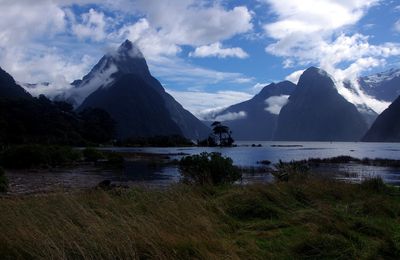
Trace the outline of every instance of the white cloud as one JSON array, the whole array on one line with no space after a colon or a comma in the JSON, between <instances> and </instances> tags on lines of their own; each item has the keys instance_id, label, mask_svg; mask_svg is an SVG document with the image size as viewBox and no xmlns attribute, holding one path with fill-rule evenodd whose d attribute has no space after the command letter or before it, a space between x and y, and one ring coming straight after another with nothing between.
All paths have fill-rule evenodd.
<instances>
[{"instance_id":1,"label":"white cloud","mask_svg":"<svg viewBox=\"0 0 400 260\"><path fill-rule=\"evenodd\" d=\"M277 15L277 21L264 25L265 34L276 41L266 47L268 53L285 58L284 67L317 65L328 71L338 82L338 88L342 95L351 102L355 100L361 100L378 112L384 106L378 101L368 97L361 91L349 92L343 91L342 83L345 79L353 81L363 72L377 66L382 66L387 58L400 55L400 43L383 43L374 45L369 42L369 37L358 33L350 34L348 28L356 24L364 16L368 9L379 2L378 0L349 0L345 1L339 0L306 0L302 1L292 0L283 1L275 0L263 0L272 7L272 12ZM296 72L289 76L295 80L298 75Z\"/></svg>"},{"instance_id":2,"label":"white cloud","mask_svg":"<svg viewBox=\"0 0 400 260\"><path fill-rule=\"evenodd\" d=\"M219 42L208 45L205 45L198 47L194 50L194 52L189 53L189 56L194 57L217 57L221 58L234 57L243 59L248 57L249 55L242 49L237 47L233 48L223 48L222 44Z\"/></svg>"},{"instance_id":3,"label":"white cloud","mask_svg":"<svg viewBox=\"0 0 400 260\"><path fill-rule=\"evenodd\" d=\"M362 91L357 80L353 80L349 83L353 85L351 90L343 86L342 82L338 82L337 85L339 93L349 101L359 107L362 107L366 105L377 113L379 114L385 110L390 104L390 102L381 101L369 96Z\"/></svg>"},{"instance_id":4,"label":"white cloud","mask_svg":"<svg viewBox=\"0 0 400 260\"><path fill-rule=\"evenodd\" d=\"M372 23L367 24L363 25L363 29L368 30L373 29L376 25Z\"/></svg>"},{"instance_id":5,"label":"white cloud","mask_svg":"<svg viewBox=\"0 0 400 260\"><path fill-rule=\"evenodd\" d=\"M269 36L279 40L289 37L295 34L298 35L303 34L308 35L314 33L321 33L338 29L344 26L351 25L359 21L367 9L378 2L378 0L349 0L345 1L341 0L302 0L304 1L290 0L283 1L277 0L264 0L269 4L272 9L272 11L278 15L278 19L275 23L266 24L264 27Z\"/></svg>"},{"instance_id":6,"label":"white cloud","mask_svg":"<svg viewBox=\"0 0 400 260\"><path fill-rule=\"evenodd\" d=\"M205 68L200 67L192 65L179 58L159 57L155 59L148 59L151 72L155 75L163 78L167 81L190 85L191 88L203 88L210 85L217 84L222 82L227 83L241 84L250 82L254 79L246 77L242 73L223 72Z\"/></svg>"},{"instance_id":7,"label":"white cloud","mask_svg":"<svg viewBox=\"0 0 400 260\"><path fill-rule=\"evenodd\" d=\"M75 17L72 18L73 22L72 27L73 32L79 39L90 38L96 41L100 41L105 39L107 34L106 33L106 19L104 13L98 12L94 9L90 9L88 13L81 14L82 23L76 22Z\"/></svg>"},{"instance_id":8,"label":"white cloud","mask_svg":"<svg viewBox=\"0 0 400 260\"><path fill-rule=\"evenodd\" d=\"M34 59L27 62L22 62L20 63L27 67L20 68L21 76L19 72L15 76L15 78L22 79L21 84L28 92L34 96L38 96L43 94L51 98L71 92L71 85L72 79L76 79L80 77L83 71L87 71L92 63L91 57L85 56L83 57L80 63L74 64L66 64L65 59L61 56L48 54L39 59ZM33 77L25 73L30 67L34 67L38 69L31 71L37 74ZM29 82L40 82L33 88L28 88L23 84ZM48 68L47 67L52 65L52 73L48 75ZM79 100L80 103L83 100ZM79 90L83 91L84 89Z\"/></svg>"},{"instance_id":9,"label":"white cloud","mask_svg":"<svg viewBox=\"0 0 400 260\"><path fill-rule=\"evenodd\" d=\"M265 100L265 104L268 106L264 110L272 114L279 115L280 112L283 106L287 104L289 97L289 95L281 95L279 96L272 96Z\"/></svg>"},{"instance_id":10,"label":"white cloud","mask_svg":"<svg viewBox=\"0 0 400 260\"><path fill-rule=\"evenodd\" d=\"M264 87L270 84L271 83L256 83L255 85L251 87L250 92L254 94L258 94Z\"/></svg>"},{"instance_id":11,"label":"white cloud","mask_svg":"<svg viewBox=\"0 0 400 260\"><path fill-rule=\"evenodd\" d=\"M264 28L268 36L276 40L275 42L267 46L266 51L272 54L288 58L285 61L285 66L317 64L332 73L339 63L346 62L355 62L366 57L388 57L394 55L398 55L400 49L400 45L391 43L386 43L379 45L371 45L368 41L368 37L360 34L347 35L342 32L347 27L356 24L363 16L370 7L378 3L378 0L350 0L346 1L338 0L308 0L302 1L290 0L286 1L272 0L265 0L271 7L273 12L278 16L277 21L265 25Z\"/></svg>"},{"instance_id":12,"label":"white cloud","mask_svg":"<svg viewBox=\"0 0 400 260\"><path fill-rule=\"evenodd\" d=\"M286 77L285 79L292 82L292 83L297 84L301 75L303 74L304 70L299 70L295 71Z\"/></svg>"},{"instance_id":13,"label":"white cloud","mask_svg":"<svg viewBox=\"0 0 400 260\"><path fill-rule=\"evenodd\" d=\"M251 12L245 6L238 6L231 9L226 8L217 3L207 4L203 1L187 0L134 0L132 1L124 1L113 6L125 7L125 11L132 7L132 12L142 14L143 18L134 23L126 25L117 32L113 33L112 39L115 35L120 39L127 38L137 43L142 50L146 57L151 57L155 58L161 55L173 56L180 52L182 45L197 47L213 44L229 39L236 35L248 32L253 28ZM239 48L228 48L217 51L219 57L228 56L238 56L243 57L247 54Z\"/></svg>"},{"instance_id":14,"label":"white cloud","mask_svg":"<svg viewBox=\"0 0 400 260\"><path fill-rule=\"evenodd\" d=\"M177 57L184 45L197 47L223 41L252 30L252 13L244 6L229 7L217 1L175 0L120 0L116 1L102 0L21 0L17 1L7 0L0 0L0 15L2 19L0 26L0 64L19 81L33 83L44 81L54 83L49 86L55 86L55 92L59 92L71 81L82 77L107 49L114 48L127 38L135 42L143 52L152 70L157 77L165 77L167 81L175 80L179 83L194 83L198 85L213 84L223 82L245 84L254 80L240 73L221 72L195 66ZM91 9L82 14L76 15L76 8L70 8L75 5L82 5L92 4ZM235 48L228 48L221 51L234 51L234 55L244 56ZM127 23L125 17L134 18L141 17L141 19ZM51 88L46 85L39 88L45 91ZM81 58L86 54L85 61Z\"/></svg>"},{"instance_id":15,"label":"white cloud","mask_svg":"<svg viewBox=\"0 0 400 260\"><path fill-rule=\"evenodd\" d=\"M211 111L220 110L234 104L248 100L253 96L245 92L231 91L219 91L214 93L208 92L183 91L179 91L168 89L166 89L167 92L172 95L175 99L196 116L201 119L209 115Z\"/></svg>"},{"instance_id":16,"label":"white cloud","mask_svg":"<svg viewBox=\"0 0 400 260\"><path fill-rule=\"evenodd\" d=\"M4 0L0 2L0 15L1 19L0 26L0 47L14 46L23 43L42 37L44 35L53 35L64 30L65 28L65 14L59 6L51 1L42 1L44 0L33 1L27 0L11 1Z\"/></svg>"},{"instance_id":17,"label":"white cloud","mask_svg":"<svg viewBox=\"0 0 400 260\"><path fill-rule=\"evenodd\" d=\"M65 55L61 54L59 50L55 48L51 49L45 49L41 46L31 45L26 46L31 52L25 52L19 47L11 47L7 48L7 51L0 53L0 59L2 66L8 72L18 81L28 83L48 82L51 83L43 93L37 93L40 94L50 94L51 91L58 92L65 88L69 88L69 83L76 79L81 77L83 72L87 72L95 61L94 59L87 55L83 55L80 59L75 60L71 60Z\"/></svg>"},{"instance_id":18,"label":"white cloud","mask_svg":"<svg viewBox=\"0 0 400 260\"><path fill-rule=\"evenodd\" d=\"M171 41L179 45L184 45L199 46L214 43L228 39L238 34L247 32L253 28L251 12L244 6L237 6L231 9L227 9L223 7L216 2L207 4L205 1L189 0L138 0L133 2L136 9L145 15L150 24L154 28L158 28L158 31L167 41Z\"/></svg>"},{"instance_id":19,"label":"white cloud","mask_svg":"<svg viewBox=\"0 0 400 260\"><path fill-rule=\"evenodd\" d=\"M231 121L241 119L243 119L247 117L247 113L245 111L242 111L238 112L230 112L220 115L219 115L211 121Z\"/></svg>"},{"instance_id":20,"label":"white cloud","mask_svg":"<svg viewBox=\"0 0 400 260\"><path fill-rule=\"evenodd\" d=\"M135 43L141 50L144 54L147 59L161 59L160 56L174 56L181 51L181 49L178 44L165 38L160 32L151 26L149 22L145 17L133 24L129 24L124 26L117 32L111 34L110 38L116 38L120 40L118 41L123 41L124 39L128 39Z\"/></svg>"},{"instance_id":21,"label":"white cloud","mask_svg":"<svg viewBox=\"0 0 400 260\"><path fill-rule=\"evenodd\" d=\"M77 107L82 104L85 98L95 91L100 87L105 88L111 85L114 80L111 76L114 73L118 71L117 67L113 64L101 64L102 68L99 68L99 73L95 74L94 77L82 82L78 87L74 88L72 87L65 92L64 97L68 99L73 102L73 105Z\"/></svg>"},{"instance_id":22,"label":"white cloud","mask_svg":"<svg viewBox=\"0 0 400 260\"><path fill-rule=\"evenodd\" d=\"M237 78L232 81L233 83L244 84L250 83L254 81L254 78L250 77L239 77Z\"/></svg>"}]
</instances>

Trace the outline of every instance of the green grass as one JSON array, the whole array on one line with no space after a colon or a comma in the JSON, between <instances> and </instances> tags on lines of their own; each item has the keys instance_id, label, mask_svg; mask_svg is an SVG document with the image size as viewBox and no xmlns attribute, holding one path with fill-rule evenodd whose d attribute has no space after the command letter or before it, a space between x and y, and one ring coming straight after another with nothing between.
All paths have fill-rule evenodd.
<instances>
[{"instance_id":1,"label":"green grass","mask_svg":"<svg viewBox=\"0 0 400 260\"><path fill-rule=\"evenodd\" d=\"M32 258L67 258L112 259L121 258L144 259L150 258L167 259L331 259L400 259L400 193L398 189L386 186L375 178L362 184L347 184L330 180L310 179L305 181L293 181L261 185L212 187L175 186L165 190L148 190L142 189L102 191L94 190L78 193L20 197L0 197L0 256L5 259Z\"/></svg>"}]
</instances>

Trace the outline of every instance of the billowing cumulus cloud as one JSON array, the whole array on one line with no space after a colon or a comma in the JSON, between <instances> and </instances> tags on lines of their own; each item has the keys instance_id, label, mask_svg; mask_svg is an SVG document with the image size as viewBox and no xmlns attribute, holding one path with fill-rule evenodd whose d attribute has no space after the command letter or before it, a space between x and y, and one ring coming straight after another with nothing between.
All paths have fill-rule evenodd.
<instances>
[{"instance_id":1,"label":"billowing cumulus cloud","mask_svg":"<svg viewBox=\"0 0 400 260\"><path fill-rule=\"evenodd\" d=\"M218 42L222 42L240 34L247 32L253 28L251 12L244 6L228 7L213 1L177 0L63 0L56 1L46 0L31 1L27 0L16 1L10 0L1 0L0 5L0 14L2 18L0 25L0 65L20 81L33 83L45 81L55 83L59 86L82 77L103 54L115 48L126 39L130 39L140 47L153 71L166 75L170 78L193 82L198 79L198 75L207 75L202 81L208 84L224 81L242 83L253 80L239 73L221 72L189 64L183 59L177 57L181 52L183 46L190 46L194 49ZM246 56L245 52L231 47L231 49L223 49L218 56ZM177 65L187 73L182 77L181 71L176 70ZM82 7L83 12L77 11L77 5ZM82 56L90 56L82 63ZM91 8L86 10L88 3ZM60 90L64 87L56 87Z\"/></svg>"},{"instance_id":2,"label":"billowing cumulus cloud","mask_svg":"<svg viewBox=\"0 0 400 260\"><path fill-rule=\"evenodd\" d=\"M244 6L237 6L231 9L227 9L217 4L206 5L204 1L188 0L139 0L134 2L136 8L145 15L147 19L153 28L159 28L158 33L166 39L179 45L186 45L199 46L214 43L228 39L238 34L247 32L253 28L251 20L252 18L250 11Z\"/></svg>"},{"instance_id":3,"label":"billowing cumulus cloud","mask_svg":"<svg viewBox=\"0 0 400 260\"><path fill-rule=\"evenodd\" d=\"M276 21L264 25L264 29L267 35L276 41L265 47L268 53L285 58L283 63L285 67L317 65L328 71L338 82L337 86L347 100L362 100L377 112L381 112L383 105L376 105L379 101L369 99L362 93L344 92L342 84L345 79L353 81L363 72L375 67L384 65L387 58L400 55L400 43L391 43L371 44L369 37L359 33L349 34L345 29L358 23L366 13L368 9L380 2L376 0L350 0L346 1L336 0L322 0L318 1L310 0L299 1L295 0L282 1L276 0L265 0L277 17ZM289 76L293 81L297 78L299 71Z\"/></svg>"},{"instance_id":4,"label":"billowing cumulus cloud","mask_svg":"<svg viewBox=\"0 0 400 260\"><path fill-rule=\"evenodd\" d=\"M106 24L107 24L105 16L103 12L98 12L94 9L90 9L88 13L82 14L80 18L83 21L80 23L76 21L75 17L71 17L73 22L72 27L73 32L79 39L90 38L96 41L100 41L105 39L107 35L106 34Z\"/></svg>"},{"instance_id":5,"label":"billowing cumulus cloud","mask_svg":"<svg viewBox=\"0 0 400 260\"><path fill-rule=\"evenodd\" d=\"M65 20L65 12L53 1L48 1L40 0L36 1L24 0L17 1L9 0L2 0L0 3L0 15L1 19L0 26L0 47L14 46L22 43L26 43L44 36L53 35L64 30L66 25Z\"/></svg>"}]
</instances>

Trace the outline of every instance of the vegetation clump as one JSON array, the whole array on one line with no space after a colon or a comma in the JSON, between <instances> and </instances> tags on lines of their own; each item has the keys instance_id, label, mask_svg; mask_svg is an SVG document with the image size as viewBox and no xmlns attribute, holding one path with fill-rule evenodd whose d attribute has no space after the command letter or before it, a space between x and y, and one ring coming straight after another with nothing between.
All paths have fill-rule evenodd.
<instances>
[{"instance_id":1,"label":"vegetation clump","mask_svg":"<svg viewBox=\"0 0 400 260\"><path fill-rule=\"evenodd\" d=\"M202 185L217 185L233 183L241 178L241 174L238 168L233 165L232 159L227 157L223 157L220 153L210 153L204 152L198 155L187 156L182 158L179 164L180 171L183 178L183 182L188 183Z\"/></svg>"},{"instance_id":2,"label":"vegetation clump","mask_svg":"<svg viewBox=\"0 0 400 260\"><path fill-rule=\"evenodd\" d=\"M283 181L286 182L294 180L304 180L308 178L310 174L309 169L310 171L310 167L304 162L302 161L282 162L280 159L279 163L275 164L276 171L272 171L273 176L279 181Z\"/></svg>"},{"instance_id":3,"label":"vegetation clump","mask_svg":"<svg viewBox=\"0 0 400 260\"><path fill-rule=\"evenodd\" d=\"M305 160L297 161L295 162L306 164L318 165L323 164L341 164L354 163L364 165L378 166L389 167L400 167L400 160L390 159L374 158L376 159L366 158L361 159L350 156L344 155L346 156L339 156L328 158L312 158Z\"/></svg>"},{"instance_id":4,"label":"vegetation clump","mask_svg":"<svg viewBox=\"0 0 400 260\"><path fill-rule=\"evenodd\" d=\"M22 145L18 146L13 146L8 148L3 151L0 157L0 161L2 165L6 168L13 168L17 169L37 167L51 167L70 164L80 160L81 158L81 153L73 148L65 146L57 146L35 145Z\"/></svg>"}]
</instances>

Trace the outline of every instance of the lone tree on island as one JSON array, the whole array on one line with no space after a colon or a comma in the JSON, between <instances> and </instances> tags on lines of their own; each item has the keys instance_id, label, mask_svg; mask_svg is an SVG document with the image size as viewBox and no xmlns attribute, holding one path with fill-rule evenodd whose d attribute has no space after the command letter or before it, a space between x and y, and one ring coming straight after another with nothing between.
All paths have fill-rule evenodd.
<instances>
[{"instance_id":1,"label":"lone tree on island","mask_svg":"<svg viewBox=\"0 0 400 260\"><path fill-rule=\"evenodd\" d=\"M213 132L219 139L219 146L232 146L233 142L234 144L234 140L232 137L232 131L228 128L230 127L221 124L221 122L217 121L216 121L211 124L213 131Z\"/></svg>"}]
</instances>

